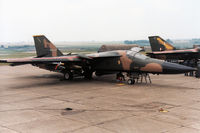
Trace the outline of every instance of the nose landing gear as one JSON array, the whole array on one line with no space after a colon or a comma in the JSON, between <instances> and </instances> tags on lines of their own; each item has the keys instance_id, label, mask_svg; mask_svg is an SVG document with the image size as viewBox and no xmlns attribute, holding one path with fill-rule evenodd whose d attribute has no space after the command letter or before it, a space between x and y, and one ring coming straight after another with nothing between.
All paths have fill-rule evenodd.
<instances>
[{"instance_id":1,"label":"nose landing gear","mask_svg":"<svg viewBox=\"0 0 200 133\"><path fill-rule=\"evenodd\" d=\"M127 74L126 78L127 76L128 78L128 80L126 80L124 74L123 76L122 72L118 73L117 73L116 77L117 81L121 82L126 81L128 85L129 84L130 85L135 84L135 80L136 78L132 75L134 74Z\"/></svg>"},{"instance_id":2,"label":"nose landing gear","mask_svg":"<svg viewBox=\"0 0 200 133\"><path fill-rule=\"evenodd\" d=\"M127 73L127 77L129 77L129 79L127 81L128 84L131 85L136 83L140 83L138 82L142 83L143 81L143 77L145 79L145 83L148 83L148 80L150 84L151 82L152 84L151 79L148 73Z\"/></svg>"},{"instance_id":3,"label":"nose landing gear","mask_svg":"<svg viewBox=\"0 0 200 133\"><path fill-rule=\"evenodd\" d=\"M128 79L127 82L129 85L135 84L135 80L133 79Z\"/></svg>"}]
</instances>

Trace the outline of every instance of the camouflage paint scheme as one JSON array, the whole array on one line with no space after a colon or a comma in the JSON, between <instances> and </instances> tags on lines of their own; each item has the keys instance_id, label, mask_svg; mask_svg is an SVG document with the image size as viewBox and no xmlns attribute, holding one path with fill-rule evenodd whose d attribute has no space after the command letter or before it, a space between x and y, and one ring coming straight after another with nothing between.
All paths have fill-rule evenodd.
<instances>
[{"instance_id":1,"label":"camouflage paint scheme","mask_svg":"<svg viewBox=\"0 0 200 133\"><path fill-rule=\"evenodd\" d=\"M177 49L163 39L158 36L149 36L149 39L151 47L153 52L156 51L161 51L170 50L174 50Z\"/></svg>"},{"instance_id":2,"label":"camouflage paint scheme","mask_svg":"<svg viewBox=\"0 0 200 133\"><path fill-rule=\"evenodd\" d=\"M102 52L100 56L99 57L105 54L104 56L109 53L110 54L116 55L116 57L114 58L107 58L100 61L97 60L93 68L97 71L112 71L129 72L148 73L167 74L171 74L182 73L185 71L195 70L192 68L190 68L185 66L167 62L160 60L151 58L144 55L138 52L135 52L129 53L129 51L124 50L120 50L118 51L106 52ZM89 54L88 56L92 58L91 54L90 56ZM117 57L117 55L119 56L121 57Z\"/></svg>"},{"instance_id":3,"label":"camouflage paint scheme","mask_svg":"<svg viewBox=\"0 0 200 133\"><path fill-rule=\"evenodd\" d=\"M148 56L152 58L158 58L156 59L166 60L172 62L174 62L188 66L197 68L197 70L195 73L195 77L199 78L200 76L200 47L196 47L192 49L176 50L177 49L163 39L158 36L150 36L149 39L152 50L152 53L147 53ZM193 75L192 72L191 75Z\"/></svg>"},{"instance_id":4,"label":"camouflage paint scheme","mask_svg":"<svg viewBox=\"0 0 200 133\"><path fill-rule=\"evenodd\" d=\"M92 54L82 55L78 54L68 55L63 55L45 36L41 35L36 35L38 36L34 36L35 45L37 53L37 57L33 58L27 58L0 60L0 62L13 63L13 65L30 64L49 70L53 71L57 71L65 74L65 71L74 70L80 69L86 73L91 72L99 71L100 72L127 72L148 73L171 74L184 73L189 71L193 71L196 69L189 67L185 66L167 62L160 60L151 58L139 53L140 49L138 48L134 48L130 50L125 50L111 51Z\"/></svg>"},{"instance_id":5,"label":"camouflage paint scheme","mask_svg":"<svg viewBox=\"0 0 200 133\"><path fill-rule=\"evenodd\" d=\"M192 49L178 50L170 44L160 37L158 36L150 36L149 39L152 51L152 53L148 53L146 54L152 58L155 58L165 60L172 60L176 59L181 60L192 60L190 59L199 60L200 58L200 48L197 47L197 48Z\"/></svg>"},{"instance_id":6,"label":"camouflage paint scheme","mask_svg":"<svg viewBox=\"0 0 200 133\"><path fill-rule=\"evenodd\" d=\"M63 54L49 41L45 36L41 35L37 35L33 36L35 44L38 44L36 45L35 45L37 56L38 57L50 57L63 56Z\"/></svg>"}]
</instances>

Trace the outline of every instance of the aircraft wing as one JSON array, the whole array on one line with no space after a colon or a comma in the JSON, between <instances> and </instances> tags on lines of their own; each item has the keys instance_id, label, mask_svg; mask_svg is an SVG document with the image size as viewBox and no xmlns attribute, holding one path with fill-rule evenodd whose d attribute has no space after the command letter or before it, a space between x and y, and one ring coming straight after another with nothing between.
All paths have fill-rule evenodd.
<instances>
[{"instance_id":1,"label":"aircraft wing","mask_svg":"<svg viewBox=\"0 0 200 133\"><path fill-rule=\"evenodd\" d=\"M54 63L60 62L64 63L69 62L80 62L84 59L88 60L91 58L84 56L74 55L72 56L66 56L54 57L50 57L34 58L22 58L8 59L4 59L0 60L0 63L12 63L13 65L17 64L15 65L28 64L39 64Z\"/></svg>"},{"instance_id":2,"label":"aircraft wing","mask_svg":"<svg viewBox=\"0 0 200 133\"><path fill-rule=\"evenodd\" d=\"M109 52L107 53L100 53L100 54L98 53L86 55L70 55L54 57L46 57L24 58L5 59L0 60L0 63L10 63L12 67L13 66L28 64L49 64L56 63L54 64L60 63L64 63L81 62L87 60L89 61L98 59L109 58L113 58L122 56L115 52L109 53Z\"/></svg>"}]
</instances>

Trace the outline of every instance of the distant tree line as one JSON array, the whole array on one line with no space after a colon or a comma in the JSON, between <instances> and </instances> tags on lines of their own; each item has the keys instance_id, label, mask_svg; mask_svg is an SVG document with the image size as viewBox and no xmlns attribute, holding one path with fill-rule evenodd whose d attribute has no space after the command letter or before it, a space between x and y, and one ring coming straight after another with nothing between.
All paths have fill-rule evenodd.
<instances>
[{"instance_id":1,"label":"distant tree line","mask_svg":"<svg viewBox=\"0 0 200 133\"><path fill-rule=\"evenodd\" d=\"M16 46L8 46L8 48L34 48L34 46L32 45L18 45L20 46L14 45Z\"/></svg>"},{"instance_id":2,"label":"distant tree line","mask_svg":"<svg viewBox=\"0 0 200 133\"><path fill-rule=\"evenodd\" d=\"M173 41L169 39L166 39L167 42L171 44L173 44Z\"/></svg>"},{"instance_id":3,"label":"distant tree line","mask_svg":"<svg viewBox=\"0 0 200 133\"><path fill-rule=\"evenodd\" d=\"M200 39L192 39L190 42L193 44L200 44Z\"/></svg>"},{"instance_id":4,"label":"distant tree line","mask_svg":"<svg viewBox=\"0 0 200 133\"><path fill-rule=\"evenodd\" d=\"M149 41L147 40L126 40L125 39L124 44L137 44L141 46L148 46L149 45Z\"/></svg>"}]
</instances>

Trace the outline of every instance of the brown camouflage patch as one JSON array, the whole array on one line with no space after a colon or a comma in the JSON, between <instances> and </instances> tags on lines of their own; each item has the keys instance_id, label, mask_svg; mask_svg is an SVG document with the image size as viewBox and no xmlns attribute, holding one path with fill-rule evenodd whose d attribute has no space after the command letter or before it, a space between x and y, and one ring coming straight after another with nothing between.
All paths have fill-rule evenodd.
<instances>
[{"instance_id":1,"label":"brown camouflage patch","mask_svg":"<svg viewBox=\"0 0 200 133\"><path fill-rule=\"evenodd\" d=\"M133 60L129 59L126 53L126 51L118 51L120 55L122 55L120 58L121 63L123 68L123 70L130 70L131 62L132 64Z\"/></svg>"},{"instance_id":2,"label":"brown camouflage patch","mask_svg":"<svg viewBox=\"0 0 200 133\"><path fill-rule=\"evenodd\" d=\"M145 66L140 68L141 71L152 72L162 72L163 70L161 65L157 63L150 63L146 65Z\"/></svg>"},{"instance_id":3,"label":"brown camouflage patch","mask_svg":"<svg viewBox=\"0 0 200 133\"><path fill-rule=\"evenodd\" d=\"M52 56L53 57L57 56L57 48L50 42L49 42L45 39L43 40L44 46L44 48L49 48L51 52Z\"/></svg>"}]
</instances>

